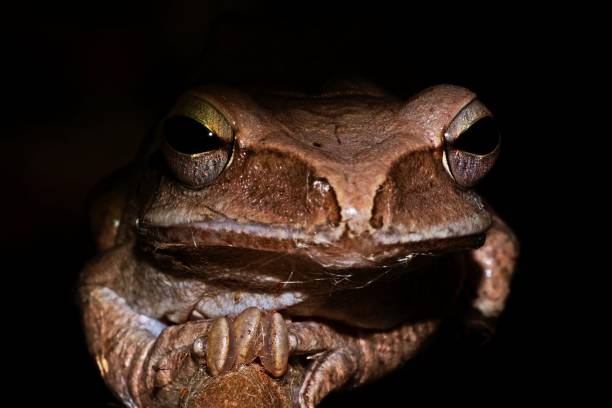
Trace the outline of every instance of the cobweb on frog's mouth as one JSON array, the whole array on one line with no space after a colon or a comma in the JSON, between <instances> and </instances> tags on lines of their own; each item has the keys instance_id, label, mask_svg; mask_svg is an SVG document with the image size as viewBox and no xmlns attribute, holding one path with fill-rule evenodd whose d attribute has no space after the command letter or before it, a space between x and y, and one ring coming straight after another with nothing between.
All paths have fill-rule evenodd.
<instances>
[{"instance_id":1,"label":"cobweb on frog's mouth","mask_svg":"<svg viewBox=\"0 0 612 408\"><path fill-rule=\"evenodd\" d=\"M310 293L325 293L346 289L362 289L384 279L390 279L424 265L420 258L429 258L411 254L384 264L367 261L371 266L355 268L337 268L324 266L304 255L230 247L222 247L156 246L145 245L141 247L146 255L168 272L197 277L213 285L239 290L246 288L266 292L281 292L295 290L306 290Z\"/></svg>"}]
</instances>

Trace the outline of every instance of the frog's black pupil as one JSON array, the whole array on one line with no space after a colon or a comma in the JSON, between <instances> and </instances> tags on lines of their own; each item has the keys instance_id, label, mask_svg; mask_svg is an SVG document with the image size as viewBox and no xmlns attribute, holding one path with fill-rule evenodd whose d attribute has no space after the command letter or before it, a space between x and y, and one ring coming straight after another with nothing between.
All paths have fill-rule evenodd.
<instances>
[{"instance_id":1,"label":"frog's black pupil","mask_svg":"<svg viewBox=\"0 0 612 408\"><path fill-rule=\"evenodd\" d=\"M458 139L453 144L454 148L470 153L481 155L485 155L494 151L498 144L500 137L498 129L492 117L484 117L478 121L460 135Z\"/></svg>"},{"instance_id":2,"label":"frog's black pupil","mask_svg":"<svg viewBox=\"0 0 612 408\"><path fill-rule=\"evenodd\" d=\"M175 116L166 119L163 126L163 130L166 141L172 148L181 153L190 154L194 154L218 149L222 147L223 143L221 139L211 130L207 127L199 122L189 117L183 116Z\"/></svg>"}]
</instances>

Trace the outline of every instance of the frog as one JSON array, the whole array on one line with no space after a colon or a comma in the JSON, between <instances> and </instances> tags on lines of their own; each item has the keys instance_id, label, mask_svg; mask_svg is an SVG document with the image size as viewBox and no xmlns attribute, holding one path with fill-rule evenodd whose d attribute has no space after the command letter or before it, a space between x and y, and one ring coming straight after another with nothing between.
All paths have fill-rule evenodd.
<instances>
[{"instance_id":1,"label":"frog","mask_svg":"<svg viewBox=\"0 0 612 408\"><path fill-rule=\"evenodd\" d=\"M508 298L519 252L518 242L513 232L473 188L491 170L500 152L500 134L490 111L471 90L456 85L438 85L424 89L405 100L368 81L333 81L314 93L208 84L197 86L184 93L160 122L143 153L100 188L90 212L92 229L99 254L84 266L78 286L86 341L103 379L117 398L130 407L199 406L225 406L230 400L239 406L279 406L313 408L332 392L357 387L386 376L421 352L445 320L453 318L491 334ZM269 383L277 393L276 400L253 400L247 385L260 380ZM194 398L194 389L215 381L216 386ZM249 381L237 384L230 379L239 373Z\"/></svg>"}]
</instances>

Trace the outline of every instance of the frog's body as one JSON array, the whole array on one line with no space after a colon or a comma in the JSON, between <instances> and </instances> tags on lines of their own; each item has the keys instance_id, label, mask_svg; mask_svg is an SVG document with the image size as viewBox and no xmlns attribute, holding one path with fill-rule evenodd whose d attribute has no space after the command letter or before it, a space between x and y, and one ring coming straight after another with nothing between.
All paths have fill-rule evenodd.
<instances>
[{"instance_id":1,"label":"frog's body","mask_svg":"<svg viewBox=\"0 0 612 408\"><path fill-rule=\"evenodd\" d=\"M496 317L503 308L518 248L510 230L486 208L469 187L489 170L498 152L498 145L476 156L453 146L472 125L490 115L470 91L455 86L432 87L405 103L367 84L349 84L314 97L284 94L246 94L223 87L200 88L185 95L167 118L189 118L188 127L163 127L162 154L155 154L129 169L121 194L115 190L100 201L95 221L102 255L85 270L81 288L88 341L105 380L126 404L138 406L174 406L195 371L203 367L212 375L229 372L244 364L260 362L273 377L286 377L290 355L318 355L308 367L302 363L300 379L287 388L293 403L314 407L331 390L368 381L390 372L414 353L442 318L458 307L462 292L474 291L473 306L483 320ZM185 145L183 132L191 132L195 123L217 138L199 146Z\"/></svg>"}]
</instances>

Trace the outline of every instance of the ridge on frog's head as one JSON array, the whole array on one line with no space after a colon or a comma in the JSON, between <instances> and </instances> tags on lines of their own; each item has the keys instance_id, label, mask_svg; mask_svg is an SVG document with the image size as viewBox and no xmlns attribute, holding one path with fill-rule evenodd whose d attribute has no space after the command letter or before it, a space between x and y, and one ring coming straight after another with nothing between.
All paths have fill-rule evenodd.
<instances>
[{"instance_id":1,"label":"ridge on frog's head","mask_svg":"<svg viewBox=\"0 0 612 408\"><path fill-rule=\"evenodd\" d=\"M321 265L337 267L359 267L410 258L415 254L478 246L490 223L490 215L471 188L492 166L499 151L499 135L491 123L491 114L470 91L457 86L441 85L424 90L405 102L369 84L348 82L317 95L244 92L221 86L207 86L194 89L183 95L159 127L160 153L151 160L152 166L147 177L152 180L140 193L139 234L147 241L163 245L198 247L231 247L306 255Z\"/></svg>"}]
</instances>

